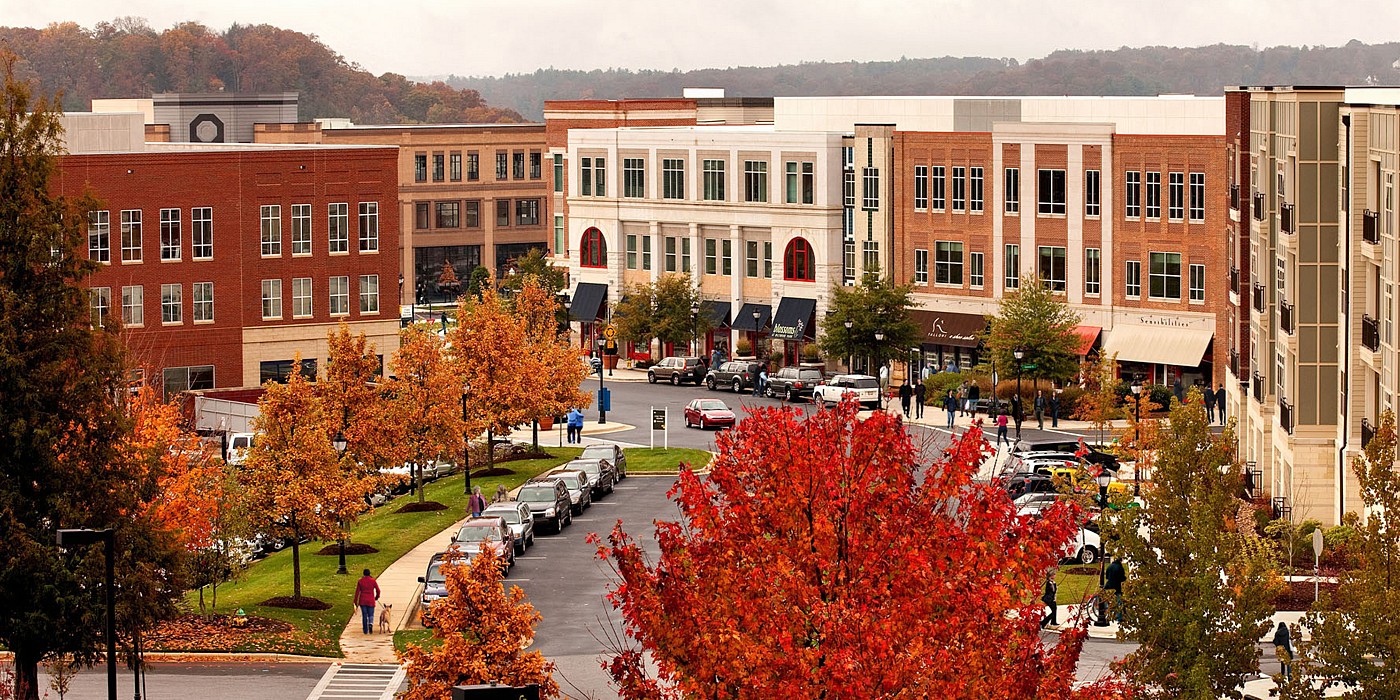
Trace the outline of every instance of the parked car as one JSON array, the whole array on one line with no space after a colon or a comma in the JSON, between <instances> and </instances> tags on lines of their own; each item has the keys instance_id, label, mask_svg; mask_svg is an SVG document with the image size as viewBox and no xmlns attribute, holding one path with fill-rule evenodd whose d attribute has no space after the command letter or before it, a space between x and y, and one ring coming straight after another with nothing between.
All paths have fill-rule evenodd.
<instances>
[{"instance_id":1,"label":"parked car","mask_svg":"<svg viewBox=\"0 0 1400 700\"><path fill-rule=\"evenodd\" d=\"M1014 504L1017 508L1018 515L1039 516L1043 511L1048 509L1061 499L1061 495L1056 493L1031 492L1023 495L1015 499Z\"/></svg>"},{"instance_id":2,"label":"parked car","mask_svg":"<svg viewBox=\"0 0 1400 700\"><path fill-rule=\"evenodd\" d=\"M977 401L975 407L976 414L990 416L994 413L1007 413L1010 409L1010 402L1005 399L982 398Z\"/></svg>"},{"instance_id":3,"label":"parked car","mask_svg":"<svg viewBox=\"0 0 1400 700\"><path fill-rule=\"evenodd\" d=\"M707 369L703 360L697 357L668 357L648 370L648 382L653 383L660 381L668 381L675 386L685 382L689 382L698 385L704 380Z\"/></svg>"},{"instance_id":4,"label":"parked car","mask_svg":"<svg viewBox=\"0 0 1400 700\"><path fill-rule=\"evenodd\" d=\"M556 534L572 521L571 501L567 487L559 479L549 481L530 481L523 485L517 494L517 500L526 504L530 509L533 521L537 525L548 522Z\"/></svg>"},{"instance_id":5,"label":"parked car","mask_svg":"<svg viewBox=\"0 0 1400 700\"><path fill-rule=\"evenodd\" d=\"M446 597L447 593L445 574L442 570L443 566L458 557L444 553L435 554L431 557L424 576L418 577L418 582L423 586L420 598L419 613L420 620L425 627L431 627L433 623L431 616L431 607L436 601Z\"/></svg>"},{"instance_id":6,"label":"parked car","mask_svg":"<svg viewBox=\"0 0 1400 700\"><path fill-rule=\"evenodd\" d=\"M759 362L749 361L732 361L722 363L719 367L711 369L706 376L705 381L707 388L713 391L725 388L730 389L736 393L741 393L751 390L758 377L763 365Z\"/></svg>"},{"instance_id":7,"label":"parked car","mask_svg":"<svg viewBox=\"0 0 1400 700\"><path fill-rule=\"evenodd\" d=\"M459 548L466 557L473 557L480 553L480 545L483 541L493 550L500 561L503 573L507 573L513 567L515 558L515 546L512 532L502 517L489 517L483 516L467 520L452 538L451 546Z\"/></svg>"},{"instance_id":8,"label":"parked car","mask_svg":"<svg viewBox=\"0 0 1400 700\"><path fill-rule=\"evenodd\" d=\"M489 505L482 513L482 517L497 517L502 518L510 529L512 534L517 555L524 554L527 548L533 545L534 535L534 526L533 517L528 505L518 500Z\"/></svg>"},{"instance_id":9,"label":"parked car","mask_svg":"<svg viewBox=\"0 0 1400 700\"><path fill-rule=\"evenodd\" d=\"M817 369L793 367L784 367L777 372L769 375L768 382L765 392L768 397L791 401L801 398L810 398L814 390L823 380L822 372Z\"/></svg>"},{"instance_id":10,"label":"parked car","mask_svg":"<svg viewBox=\"0 0 1400 700\"><path fill-rule=\"evenodd\" d=\"M880 408L880 392L878 379L872 376L855 374L835 375L830 381L818 385L813 392L812 402L828 407L836 406L845 396L852 396L862 406L873 410Z\"/></svg>"},{"instance_id":11,"label":"parked car","mask_svg":"<svg viewBox=\"0 0 1400 700\"><path fill-rule=\"evenodd\" d=\"M1100 536L1097 523L1089 521L1080 528L1077 534L1067 545L1064 551L1064 558L1085 565L1090 565L1096 563L1102 551Z\"/></svg>"},{"instance_id":12,"label":"parked car","mask_svg":"<svg viewBox=\"0 0 1400 700\"><path fill-rule=\"evenodd\" d=\"M684 424L687 428L696 427L703 430L712 427L733 427L735 423L735 415L722 400L715 399L695 399L685 406L683 412Z\"/></svg>"},{"instance_id":13,"label":"parked car","mask_svg":"<svg viewBox=\"0 0 1400 700\"><path fill-rule=\"evenodd\" d=\"M536 477L532 480L561 480L568 489L571 502L571 510L574 515L580 515L591 506L592 498L588 474L580 470L566 469L561 467Z\"/></svg>"},{"instance_id":14,"label":"parked car","mask_svg":"<svg viewBox=\"0 0 1400 700\"><path fill-rule=\"evenodd\" d=\"M588 476L590 487L595 498L612 492L616 481L616 473L611 463L607 459L587 458L577 458L562 465L562 469L579 470L585 472Z\"/></svg>"},{"instance_id":15,"label":"parked car","mask_svg":"<svg viewBox=\"0 0 1400 700\"><path fill-rule=\"evenodd\" d=\"M627 459L623 448L614 444L594 444L584 448L579 458L586 459L606 459L612 464L616 472L616 477L619 482L627 477Z\"/></svg>"},{"instance_id":16,"label":"parked car","mask_svg":"<svg viewBox=\"0 0 1400 700\"><path fill-rule=\"evenodd\" d=\"M1009 477L1004 483L1004 487L1009 497L1014 500L1028 493L1056 493L1057 489L1051 477L1039 474L1020 474Z\"/></svg>"},{"instance_id":17,"label":"parked car","mask_svg":"<svg viewBox=\"0 0 1400 700\"><path fill-rule=\"evenodd\" d=\"M1052 451L1073 455L1078 453L1080 449L1080 442L1073 440L1023 440L1016 443L1015 452L1043 452ZM1096 445L1090 445L1086 443L1083 447L1088 451L1082 456L1085 461L1108 469L1116 474L1120 469L1120 464L1116 456L1103 451Z\"/></svg>"}]
</instances>

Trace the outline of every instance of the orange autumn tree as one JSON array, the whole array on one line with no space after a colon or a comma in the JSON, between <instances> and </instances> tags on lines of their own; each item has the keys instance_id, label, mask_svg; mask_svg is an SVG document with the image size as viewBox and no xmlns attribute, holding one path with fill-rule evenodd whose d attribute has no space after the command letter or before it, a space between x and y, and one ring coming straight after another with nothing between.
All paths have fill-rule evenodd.
<instances>
[{"instance_id":1,"label":"orange autumn tree","mask_svg":"<svg viewBox=\"0 0 1400 700\"><path fill-rule=\"evenodd\" d=\"M193 551L213 546L217 535L221 507L226 496L223 465L196 434L189 430L177 404L162 402L153 388L143 385L125 406L133 427L118 446L122 458L149 469L156 488L143 505L148 515L185 550Z\"/></svg>"},{"instance_id":2,"label":"orange autumn tree","mask_svg":"<svg viewBox=\"0 0 1400 700\"><path fill-rule=\"evenodd\" d=\"M542 368L531 350L522 320L509 310L494 290L488 287L483 289L479 300L464 299L459 302L458 325L448 331L452 361L462 384L468 387L467 410L473 433L485 430L489 446L493 436L530 421L537 415ZM488 449L488 467L494 467L494 449Z\"/></svg>"},{"instance_id":3,"label":"orange autumn tree","mask_svg":"<svg viewBox=\"0 0 1400 700\"><path fill-rule=\"evenodd\" d=\"M387 383L394 407L390 409L397 423L399 442L403 445L404 457L415 471L419 503L425 503L422 475L425 463L450 456L463 434L460 403L462 383L448 359L442 338L425 326L413 325L401 330L399 348L393 358L394 377Z\"/></svg>"},{"instance_id":4,"label":"orange autumn tree","mask_svg":"<svg viewBox=\"0 0 1400 700\"><path fill-rule=\"evenodd\" d=\"M340 434L346 439L346 451L340 467L349 475L364 479L371 492L381 486L380 470L405 461L404 444L400 439L399 424L395 410L400 405L386 398L386 388L382 386L381 359L363 332L353 335L343 321L338 328L328 333L328 362L324 376L315 386L327 422L327 433L333 436ZM357 514L348 514L342 521L347 529ZM348 530L341 535L348 538Z\"/></svg>"},{"instance_id":5,"label":"orange autumn tree","mask_svg":"<svg viewBox=\"0 0 1400 700\"><path fill-rule=\"evenodd\" d=\"M1121 683L1110 680L1075 688L1074 670L1085 635L1084 620L1049 646L1040 640L1040 587L1083 517L1074 504L1058 504L1036 519L1021 517L999 486L971 480L989 448L974 428L924 471L900 421L885 412L858 421L854 403L804 418L794 409L763 408L717 439L718 454L706 479L685 467L670 494L680 508L680 521L655 524L661 555L653 562L619 523L598 550L620 579L607 598L621 614L631 645L604 663L625 698L940 698L978 700L1123 698Z\"/></svg>"},{"instance_id":6,"label":"orange autumn tree","mask_svg":"<svg viewBox=\"0 0 1400 700\"><path fill-rule=\"evenodd\" d=\"M551 676L554 666L539 650L523 651L533 642L534 628L542 617L525 599L525 593L517 586L504 589L499 561L491 551L483 546L482 552L465 563L455 563L443 566L448 596L433 603L433 639L439 643L427 648L411 643L397 656L405 666L408 689L398 696L402 700L442 700L451 697L451 687L496 682L510 686L539 685L541 698L560 697L558 685Z\"/></svg>"},{"instance_id":7,"label":"orange autumn tree","mask_svg":"<svg viewBox=\"0 0 1400 700\"><path fill-rule=\"evenodd\" d=\"M526 409L534 421L563 414L573 407L585 408L591 403L591 395L580 388L587 374L586 368L578 359L577 351L570 347L567 339L560 331L557 315L558 301L540 282L536 275L527 275L514 298L514 305L517 316L523 324L528 357L538 368L531 376L537 380L535 389L526 393L531 402ZM538 434L536 430L534 448L538 451Z\"/></svg>"}]
</instances>

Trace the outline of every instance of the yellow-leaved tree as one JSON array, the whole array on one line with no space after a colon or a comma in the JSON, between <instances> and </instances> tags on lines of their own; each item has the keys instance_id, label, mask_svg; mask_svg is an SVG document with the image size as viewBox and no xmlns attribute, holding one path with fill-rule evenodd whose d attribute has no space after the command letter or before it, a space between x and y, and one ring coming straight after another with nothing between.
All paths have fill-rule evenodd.
<instances>
[{"instance_id":1,"label":"yellow-leaved tree","mask_svg":"<svg viewBox=\"0 0 1400 700\"><path fill-rule=\"evenodd\" d=\"M452 362L457 375L467 391L466 412L472 434L484 429L489 447L493 437L532 420L536 415L538 397L532 395L540 390L539 365L531 356L524 324L505 304L493 289L484 288L479 300L464 299L459 302L459 324L448 332ZM494 449L488 449L488 469L494 467Z\"/></svg>"},{"instance_id":2,"label":"yellow-leaved tree","mask_svg":"<svg viewBox=\"0 0 1400 700\"><path fill-rule=\"evenodd\" d=\"M404 454L415 474L419 503L425 503L422 475L425 464L448 456L460 442L463 431L460 403L462 384L446 354L443 339L427 327L415 325L404 329L400 336L400 347L393 357L394 376L387 382L394 406L389 409L398 427L399 441L403 444Z\"/></svg>"},{"instance_id":3,"label":"yellow-leaved tree","mask_svg":"<svg viewBox=\"0 0 1400 700\"><path fill-rule=\"evenodd\" d=\"M328 333L328 362L324 378L315 386L327 421L327 433L333 436L341 434L347 443L341 467L348 474L366 479L366 487L373 491L382 485L381 469L403 462L406 457L403 443L399 438L399 424L395 411L401 405L387 399L387 388L380 377L382 360L363 333L353 334L343 321L338 328ZM347 538L356 514L347 514L342 522L347 531L342 534Z\"/></svg>"},{"instance_id":4,"label":"yellow-leaved tree","mask_svg":"<svg viewBox=\"0 0 1400 700\"><path fill-rule=\"evenodd\" d=\"M535 275L527 275L514 299L514 304L517 317L524 326L526 362L533 364L535 369L530 375L537 387L526 394L527 402L526 411L536 423L544 418L562 415L573 407L586 408L592 397L580 388L588 370L579 360L577 351L570 347L566 336L560 332L557 314L559 303ZM538 452L538 430L534 434L535 448Z\"/></svg>"}]
</instances>

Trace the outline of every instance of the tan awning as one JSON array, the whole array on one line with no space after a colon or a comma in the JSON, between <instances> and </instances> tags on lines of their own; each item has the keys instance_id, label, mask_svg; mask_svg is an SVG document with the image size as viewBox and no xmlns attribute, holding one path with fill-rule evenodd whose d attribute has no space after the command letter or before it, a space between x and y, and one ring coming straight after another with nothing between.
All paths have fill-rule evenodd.
<instances>
[{"instance_id":1,"label":"tan awning","mask_svg":"<svg viewBox=\"0 0 1400 700\"><path fill-rule=\"evenodd\" d=\"M1209 330L1138 326L1119 326L1108 332L1102 350L1107 355L1117 354L1117 360L1124 361L1187 367L1198 367L1213 338L1213 332Z\"/></svg>"}]
</instances>

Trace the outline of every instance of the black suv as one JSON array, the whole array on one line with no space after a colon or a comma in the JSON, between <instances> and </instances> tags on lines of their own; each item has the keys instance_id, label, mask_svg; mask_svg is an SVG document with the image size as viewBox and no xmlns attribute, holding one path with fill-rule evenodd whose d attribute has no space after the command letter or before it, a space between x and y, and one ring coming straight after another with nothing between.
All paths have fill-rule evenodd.
<instances>
[{"instance_id":1,"label":"black suv","mask_svg":"<svg viewBox=\"0 0 1400 700\"><path fill-rule=\"evenodd\" d=\"M552 530L557 534L567 525L572 522L572 500L565 484L559 480L531 481L522 485L515 499L529 505L534 523L537 527L545 523L550 523Z\"/></svg>"},{"instance_id":2,"label":"black suv","mask_svg":"<svg viewBox=\"0 0 1400 700\"><path fill-rule=\"evenodd\" d=\"M706 369L703 359L696 357L668 357L648 370L648 381L653 384L660 380L669 380L671 384L678 385L684 382L689 382L698 385L704 380Z\"/></svg>"},{"instance_id":3,"label":"black suv","mask_svg":"<svg viewBox=\"0 0 1400 700\"><path fill-rule=\"evenodd\" d=\"M795 367L784 367L774 374L769 376L765 394L771 398L781 398L788 401L806 397L810 399L816 386L822 382L824 377L821 370Z\"/></svg>"},{"instance_id":4,"label":"black suv","mask_svg":"<svg viewBox=\"0 0 1400 700\"><path fill-rule=\"evenodd\" d=\"M1070 454L1076 454L1079 449L1079 441L1067 440L1024 440L1019 442L1014 446L1016 452L1053 451L1060 451ZM1100 466L1116 474L1120 468L1119 460L1113 455L1102 451L1099 446L1085 442L1087 452L1082 458L1088 463Z\"/></svg>"},{"instance_id":5,"label":"black suv","mask_svg":"<svg viewBox=\"0 0 1400 700\"><path fill-rule=\"evenodd\" d=\"M725 388L731 389L736 393L741 393L752 390L762 367L760 363L752 361L731 361L723 363L718 367L709 371L705 379L705 383L709 390L713 391Z\"/></svg>"}]
</instances>

